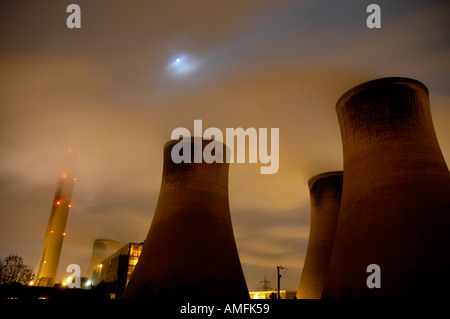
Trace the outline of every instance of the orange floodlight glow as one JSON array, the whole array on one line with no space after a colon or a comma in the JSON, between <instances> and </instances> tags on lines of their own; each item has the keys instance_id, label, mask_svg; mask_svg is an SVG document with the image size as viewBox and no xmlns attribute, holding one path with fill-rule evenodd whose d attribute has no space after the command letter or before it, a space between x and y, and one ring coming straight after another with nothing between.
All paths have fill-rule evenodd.
<instances>
[{"instance_id":1,"label":"orange floodlight glow","mask_svg":"<svg viewBox=\"0 0 450 319\"><path fill-rule=\"evenodd\" d=\"M57 200L56 205L60 205L61 203L62 202L58 201Z\"/></svg>"}]
</instances>

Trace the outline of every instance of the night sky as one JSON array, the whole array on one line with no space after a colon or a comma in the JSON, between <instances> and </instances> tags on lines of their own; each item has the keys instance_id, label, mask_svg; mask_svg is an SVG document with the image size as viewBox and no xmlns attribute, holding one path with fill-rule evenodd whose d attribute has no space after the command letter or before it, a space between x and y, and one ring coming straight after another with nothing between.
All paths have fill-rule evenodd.
<instances>
[{"instance_id":1,"label":"night sky","mask_svg":"<svg viewBox=\"0 0 450 319\"><path fill-rule=\"evenodd\" d=\"M58 177L65 170L77 177L57 279L67 276L64 269L71 263L80 264L83 274L88 268L94 238L116 239L122 245L145 240L157 202L162 173L163 147L176 127L185 127L193 131L194 119L202 119L204 128L280 128L280 163L278 174L260 175L260 164L231 164L229 178L230 207L237 246L249 290L255 290L264 276L276 287L276 265L284 265L282 289L297 289L308 242L310 213L307 179L319 173L342 169L342 147L335 105L340 96L355 85L377 78L391 76L411 77L424 83L430 91L431 109L438 139L447 164L450 159L450 5L447 1L293 1L288 0L228 1L118 1L33 1L1 0L0 9L0 258L16 252L37 269ZM81 6L81 29L68 29L66 8L71 2ZM366 8L372 2L381 6L381 29L368 29Z\"/></svg>"}]
</instances>

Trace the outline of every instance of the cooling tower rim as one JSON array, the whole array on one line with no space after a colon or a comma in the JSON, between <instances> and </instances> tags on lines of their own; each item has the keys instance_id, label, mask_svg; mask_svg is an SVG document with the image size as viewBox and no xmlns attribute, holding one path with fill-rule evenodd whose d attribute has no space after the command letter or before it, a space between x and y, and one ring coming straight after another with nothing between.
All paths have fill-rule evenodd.
<instances>
[{"instance_id":1,"label":"cooling tower rim","mask_svg":"<svg viewBox=\"0 0 450 319\"><path fill-rule=\"evenodd\" d=\"M343 108L346 104L350 97L362 91L372 88L382 86L397 84L403 84L421 87L428 95L429 92L427 87L421 82L417 80L411 78L403 77L384 77L386 78L381 78L368 81L358 85L345 92L339 99L336 104L336 110Z\"/></svg>"},{"instance_id":2,"label":"cooling tower rim","mask_svg":"<svg viewBox=\"0 0 450 319\"><path fill-rule=\"evenodd\" d=\"M98 239L94 239L94 242L108 242L120 244L120 242L115 240L105 239L100 238Z\"/></svg>"},{"instance_id":3,"label":"cooling tower rim","mask_svg":"<svg viewBox=\"0 0 450 319\"><path fill-rule=\"evenodd\" d=\"M179 139L172 139L165 143L164 145L164 149L169 148L167 147L172 146L178 143L178 142L182 142L184 140L181 138ZM203 141L204 139L201 137L192 136L190 139L191 139L191 143L194 143L201 140ZM205 140L208 141L210 140Z\"/></svg>"},{"instance_id":4,"label":"cooling tower rim","mask_svg":"<svg viewBox=\"0 0 450 319\"><path fill-rule=\"evenodd\" d=\"M321 179L334 176L343 176L343 171L328 171L330 172L325 172L314 176L309 179L308 182L309 189L311 189L315 182L316 182Z\"/></svg>"},{"instance_id":5,"label":"cooling tower rim","mask_svg":"<svg viewBox=\"0 0 450 319\"><path fill-rule=\"evenodd\" d=\"M191 138L190 136L191 142L191 143L195 143L199 141L208 142L208 143L214 140L215 139L206 139L202 137L192 136ZM178 143L183 141L183 139L179 138L181 139L172 139L165 143L163 148L165 149ZM219 143L223 144L226 148L226 144L222 142Z\"/></svg>"}]
</instances>

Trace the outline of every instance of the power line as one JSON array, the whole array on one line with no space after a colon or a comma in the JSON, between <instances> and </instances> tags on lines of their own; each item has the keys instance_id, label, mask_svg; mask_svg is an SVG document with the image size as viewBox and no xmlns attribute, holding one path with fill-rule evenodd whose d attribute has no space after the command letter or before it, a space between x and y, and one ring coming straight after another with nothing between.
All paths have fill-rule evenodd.
<instances>
[{"instance_id":1,"label":"power line","mask_svg":"<svg viewBox=\"0 0 450 319\"><path fill-rule=\"evenodd\" d=\"M259 284L263 284L257 288L257 290L262 291L269 291L273 290L273 289L270 284L272 283L266 279L266 276L264 276L264 280L259 282Z\"/></svg>"}]
</instances>

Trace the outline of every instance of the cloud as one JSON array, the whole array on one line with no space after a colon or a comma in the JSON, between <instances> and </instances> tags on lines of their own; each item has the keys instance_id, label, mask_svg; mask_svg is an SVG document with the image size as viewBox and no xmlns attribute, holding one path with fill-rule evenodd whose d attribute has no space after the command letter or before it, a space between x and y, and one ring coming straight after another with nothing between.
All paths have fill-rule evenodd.
<instances>
[{"instance_id":1,"label":"cloud","mask_svg":"<svg viewBox=\"0 0 450 319\"><path fill-rule=\"evenodd\" d=\"M255 287L265 274L272 275L276 265L282 264L290 269L288 287L296 290L306 249L309 223L309 196L307 182L310 177L322 172L342 169L342 147L334 104L344 92L362 82L384 76L410 76L424 82L430 89L433 118L443 153L448 162L450 158L448 55L448 4L436 2L425 5L418 2L382 2L382 29L370 30L365 27L365 6L359 1L340 2L318 1L280 2L276 1L216 2L162 2L122 1L90 2L81 0L82 28L79 32L65 28L65 3L41 2L32 5L19 1L1 3L0 54L0 211L2 222L0 229L0 256L15 251L37 266L58 175L70 165L79 179L74 190L73 205L69 218L60 269L60 275L68 263L88 264L94 238L104 237L118 240L122 243L145 240L157 201L162 174L162 150L173 129L184 126L193 131L193 120L202 119L204 127L233 128L280 128L280 169L276 175L259 175L260 164L230 164L229 186L230 206L236 240L249 287ZM166 69L172 58L182 54L190 55L200 66L186 77L175 77ZM82 155L75 161L67 156L68 147Z\"/></svg>"}]
</instances>

